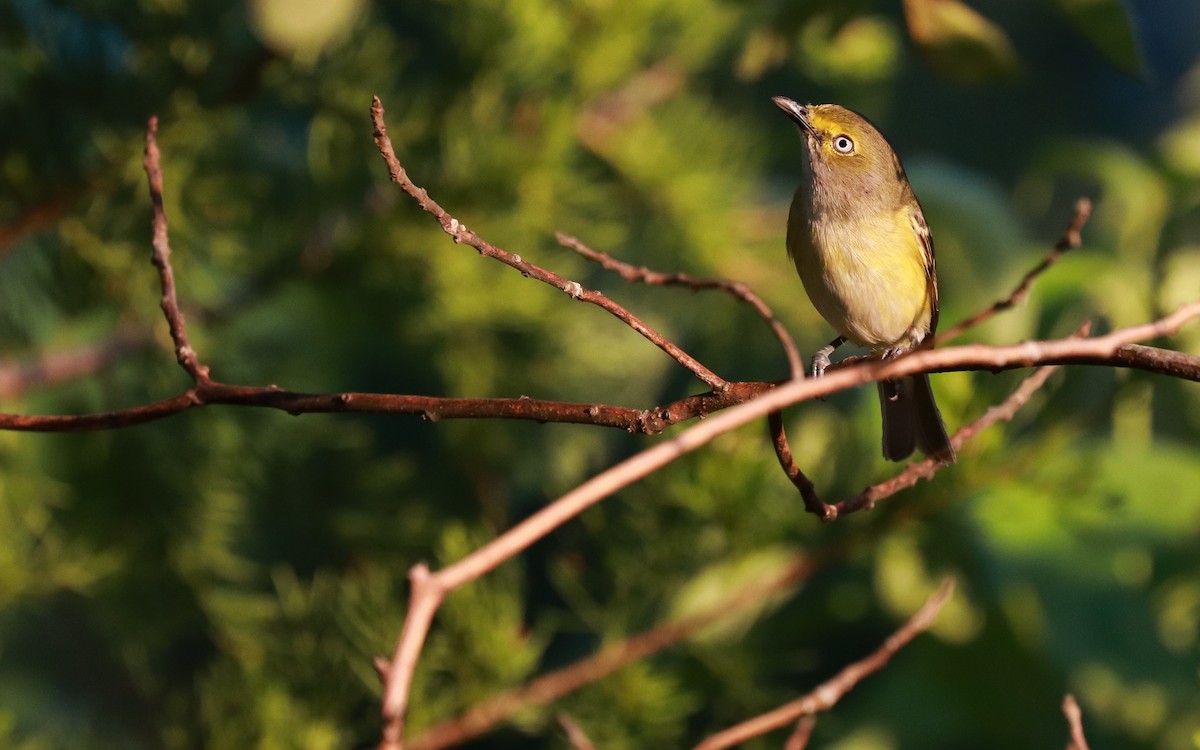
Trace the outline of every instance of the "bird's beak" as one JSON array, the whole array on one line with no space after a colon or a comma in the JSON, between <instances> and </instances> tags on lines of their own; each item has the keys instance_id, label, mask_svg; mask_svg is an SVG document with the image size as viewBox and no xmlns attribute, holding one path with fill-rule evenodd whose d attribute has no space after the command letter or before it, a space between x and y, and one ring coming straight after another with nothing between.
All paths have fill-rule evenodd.
<instances>
[{"instance_id":1,"label":"bird's beak","mask_svg":"<svg viewBox=\"0 0 1200 750\"><path fill-rule=\"evenodd\" d=\"M808 118L808 111L806 107L786 97L780 96L774 96L771 100L800 127L807 135L815 137L816 133Z\"/></svg>"}]
</instances>

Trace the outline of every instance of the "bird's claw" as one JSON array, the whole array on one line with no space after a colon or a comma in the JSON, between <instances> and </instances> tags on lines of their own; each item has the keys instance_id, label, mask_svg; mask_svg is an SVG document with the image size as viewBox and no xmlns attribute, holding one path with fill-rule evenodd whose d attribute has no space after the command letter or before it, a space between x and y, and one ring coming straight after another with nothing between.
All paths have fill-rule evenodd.
<instances>
[{"instance_id":1,"label":"bird's claw","mask_svg":"<svg viewBox=\"0 0 1200 750\"><path fill-rule=\"evenodd\" d=\"M832 352L831 348L827 347L818 351L813 358L811 370L811 378L817 378L822 377L831 363L829 356Z\"/></svg>"}]
</instances>

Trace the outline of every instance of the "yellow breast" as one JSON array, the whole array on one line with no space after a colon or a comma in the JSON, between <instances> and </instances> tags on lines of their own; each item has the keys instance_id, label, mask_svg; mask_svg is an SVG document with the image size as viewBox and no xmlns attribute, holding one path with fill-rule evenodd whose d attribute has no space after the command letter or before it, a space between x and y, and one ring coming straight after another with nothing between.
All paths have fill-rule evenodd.
<instances>
[{"instance_id":1,"label":"yellow breast","mask_svg":"<svg viewBox=\"0 0 1200 750\"><path fill-rule=\"evenodd\" d=\"M924 263L924 250L912 228L906 209L857 218L819 219L796 214L799 207L794 203L788 229L787 246L805 288L818 312L843 336L854 343L876 349L883 349L899 345L911 346L920 341L928 331L930 320L929 276Z\"/></svg>"}]
</instances>

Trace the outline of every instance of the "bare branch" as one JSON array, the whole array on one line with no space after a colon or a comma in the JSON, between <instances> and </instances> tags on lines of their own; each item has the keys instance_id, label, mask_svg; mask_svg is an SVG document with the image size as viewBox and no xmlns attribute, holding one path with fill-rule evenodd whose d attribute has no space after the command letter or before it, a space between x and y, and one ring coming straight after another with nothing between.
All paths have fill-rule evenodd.
<instances>
[{"instance_id":1,"label":"bare branch","mask_svg":"<svg viewBox=\"0 0 1200 750\"><path fill-rule=\"evenodd\" d=\"M576 750L595 750L595 747L584 731L566 711L560 711L557 715L557 720L564 730L571 745Z\"/></svg>"},{"instance_id":2,"label":"bare branch","mask_svg":"<svg viewBox=\"0 0 1200 750\"><path fill-rule=\"evenodd\" d=\"M781 410L768 415L768 427L773 446L782 469L800 493L807 511L827 521L836 519L836 511L821 500L812 481L803 473L794 459L786 435Z\"/></svg>"},{"instance_id":3,"label":"bare branch","mask_svg":"<svg viewBox=\"0 0 1200 750\"><path fill-rule=\"evenodd\" d=\"M227 385L208 380L177 396L128 409L86 415L40 416L0 413L0 429L45 432L71 432L121 428L169 417L195 407L219 404L280 409L291 414L345 412L394 413L416 415L431 420L459 418L498 418L599 425L653 435L672 425L734 406L783 387L776 383L729 383L723 391L693 395L661 407L644 410L621 407L528 399L465 399L369 393L334 393L316 394L287 391L274 386L259 387ZM1200 357L1123 343L1167 335L1198 314L1200 303L1191 303L1158 322L1119 330L1098 339L1045 341L997 347L970 345L914 353L893 361L890 370L877 360L863 359L829 370L818 385L807 386L792 403L822 396L890 376L885 373L936 372L978 370L995 372L1044 364L1076 364L1125 367L1200 381Z\"/></svg>"},{"instance_id":4,"label":"bare branch","mask_svg":"<svg viewBox=\"0 0 1200 750\"><path fill-rule=\"evenodd\" d=\"M526 706L548 704L587 684L598 681L618 669L685 640L701 630L742 610L752 603L777 593L793 589L811 576L819 561L808 555L799 555L781 573L741 588L733 595L700 613L662 624L628 639L605 647L592 656L533 680L526 686L502 693L477 704L460 716L431 728L408 743L410 750L438 750L457 745L485 733Z\"/></svg>"},{"instance_id":5,"label":"bare branch","mask_svg":"<svg viewBox=\"0 0 1200 750\"><path fill-rule=\"evenodd\" d=\"M822 504L819 516L824 520L831 520L864 509L870 510L880 501L914 485L921 479L929 480L946 465L930 458L910 464L900 473L892 478L868 487L859 494L829 506ZM1039 368L1021 382L1018 388L1001 403L988 409L980 418L956 431L950 441L957 452L980 432L998 421L1010 421L1015 414L1059 367L1049 365Z\"/></svg>"},{"instance_id":6,"label":"bare branch","mask_svg":"<svg viewBox=\"0 0 1200 750\"><path fill-rule=\"evenodd\" d=\"M525 276L550 285L566 293L573 299L591 303L612 314L662 350L690 371L704 383L715 390L722 390L728 383L625 308L598 291L586 289L578 283L528 262L519 255L504 250L486 241L468 229L430 197L427 191L414 184L397 158L386 129L382 104L378 97L374 97L371 109L375 142L387 166L391 179L413 198L421 208L432 215L455 242L473 247L482 255L493 258L519 271Z\"/></svg>"},{"instance_id":7,"label":"bare branch","mask_svg":"<svg viewBox=\"0 0 1200 750\"><path fill-rule=\"evenodd\" d=\"M802 717L797 721L795 729L788 739L785 745L785 750L805 750L811 737L816 724L816 718L815 714L809 714Z\"/></svg>"},{"instance_id":8,"label":"bare branch","mask_svg":"<svg viewBox=\"0 0 1200 750\"><path fill-rule=\"evenodd\" d=\"M665 273L652 270L644 266L635 266L616 259L608 254L589 247L573 236L558 231L555 236L559 243L586 258L617 274L627 282L642 283L653 286L683 286L694 291L709 290L720 290L751 306L755 311L770 327L785 353L793 380L804 377L804 366L797 346L791 336L766 303L743 283L724 279L701 279L682 273Z\"/></svg>"},{"instance_id":9,"label":"bare branch","mask_svg":"<svg viewBox=\"0 0 1200 750\"><path fill-rule=\"evenodd\" d=\"M955 587L953 579L947 577L935 593L910 620L885 641L883 645L869 656L845 668L835 676L801 698L709 737L696 746L694 750L718 750L733 746L787 725L803 717L829 710L864 678L882 668L902 648L931 625Z\"/></svg>"},{"instance_id":10,"label":"bare branch","mask_svg":"<svg viewBox=\"0 0 1200 750\"><path fill-rule=\"evenodd\" d=\"M1082 726L1082 715L1079 705L1072 694L1067 694L1064 698L1062 709L1069 725L1071 740L1067 750L1089 750Z\"/></svg>"},{"instance_id":11,"label":"bare branch","mask_svg":"<svg viewBox=\"0 0 1200 750\"><path fill-rule=\"evenodd\" d=\"M381 750L400 750L403 746L403 724L407 708L412 678L431 622L446 593L451 587L446 585L423 564L414 565L409 574L411 588L410 603L403 627L403 633L392 660L385 665L377 659L375 663L377 670L385 674L385 692L383 704L384 727L380 746Z\"/></svg>"},{"instance_id":12,"label":"bare branch","mask_svg":"<svg viewBox=\"0 0 1200 750\"><path fill-rule=\"evenodd\" d=\"M1081 359L1069 364L1083 364L1109 366L1141 370L1196 382L1200 382L1200 356L1188 354L1172 350L1134 344L1130 344L1119 348L1106 360L1089 361Z\"/></svg>"},{"instance_id":13,"label":"bare branch","mask_svg":"<svg viewBox=\"0 0 1200 750\"><path fill-rule=\"evenodd\" d=\"M664 273L626 263L586 245L573 236L558 231L556 238L560 244L574 250L585 258L599 264L605 269L616 273L628 282L660 286L682 286L697 291L713 289L722 291L751 306L771 328L786 355L792 380L805 377L804 365L794 340L764 301L744 284L723 279L699 279L683 273ZM813 484L793 459L780 412L768 415L768 425L773 446L781 466L789 478L801 493L808 511L824 518L827 507L818 497Z\"/></svg>"},{"instance_id":14,"label":"bare branch","mask_svg":"<svg viewBox=\"0 0 1200 750\"><path fill-rule=\"evenodd\" d=\"M774 383L730 383L724 391L702 393L649 409L640 409L592 403L572 403L528 398L455 398L352 392L318 394L289 391L273 386L258 387L228 385L211 380L178 396L125 410L75 416L34 416L0 413L0 429L43 432L76 432L121 428L166 418L195 407L221 405L279 409L293 415L316 413L385 413L413 415L429 421L448 419L510 419L554 423L569 423L618 428L633 433L658 434L670 426L728 408L774 388Z\"/></svg>"},{"instance_id":15,"label":"bare branch","mask_svg":"<svg viewBox=\"0 0 1200 750\"><path fill-rule=\"evenodd\" d=\"M1070 352L1105 355L1130 342L1171 333L1189 320L1200 316L1200 301L1183 307L1159 321L1116 331L1100 338L1033 342L1004 347L974 345L938 350L923 350L886 362L869 361L816 379L789 382L760 397L718 414L586 481L503 534L452 565L428 576L429 587L414 585L409 616L400 637L384 697L383 717L385 725L383 748L399 748L412 675L405 655L419 652L438 604L446 593L485 574L599 501L731 430L799 401L822 396L854 385L923 372L925 368L951 363L967 350L986 364L998 367L1021 361L1027 366Z\"/></svg>"},{"instance_id":16,"label":"bare branch","mask_svg":"<svg viewBox=\"0 0 1200 750\"><path fill-rule=\"evenodd\" d=\"M1092 211L1091 201L1086 198L1081 198L1076 201L1074 216L1070 224L1052 250L1044 257L1042 261L1028 272L1008 296L982 311L938 334L936 341L941 342L952 340L967 330L984 322L999 313L1023 302L1035 280L1052 266L1067 252L1080 246L1082 230L1089 219Z\"/></svg>"},{"instance_id":17,"label":"bare branch","mask_svg":"<svg viewBox=\"0 0 1200 750\"><path fill-rule=\"evenodd\" d=\"M178 306L173 270L170 264L170 251L167 220L163 203L163 175L160 163L160 153L156 141L158 122L157 117L151 117L148 123L144 161L153 209L152 262L158 270L162 287L161 307L168 323L178 362L198 385L209 382L209 369L199 363L197 356L188 340L185 319Z\"/></svg>"}]
</instances>

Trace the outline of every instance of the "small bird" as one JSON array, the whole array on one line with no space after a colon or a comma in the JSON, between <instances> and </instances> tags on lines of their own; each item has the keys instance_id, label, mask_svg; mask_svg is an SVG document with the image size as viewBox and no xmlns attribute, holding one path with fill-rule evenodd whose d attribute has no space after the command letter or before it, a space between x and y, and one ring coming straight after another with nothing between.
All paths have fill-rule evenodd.
<instances>
[{"instance_id":1,"label":"small bird","mask_svg":"<svg viewBox=\"0 0 1200 750\"><path fill-rule=\"evenodd\" d=\"M802 105L781 95L772 101L798 125L807 156L803 163L803 180L793 199L787 225L787 249L813 305L840 335L814 356L813 376L820 376L829 365L829 355L846 340L891 358L922 346L931 346L938 319L938 289L932 239L920 206L900 162L887 140L865 117L836 104ZM883 456L890 461L903 461L916 449L944 464L957 460L934 398L928 376L921 374L878 383L883 423Z\"/></svg>"}]
</instances>

